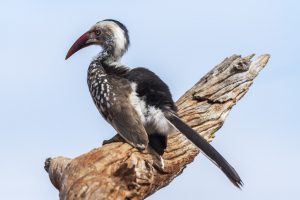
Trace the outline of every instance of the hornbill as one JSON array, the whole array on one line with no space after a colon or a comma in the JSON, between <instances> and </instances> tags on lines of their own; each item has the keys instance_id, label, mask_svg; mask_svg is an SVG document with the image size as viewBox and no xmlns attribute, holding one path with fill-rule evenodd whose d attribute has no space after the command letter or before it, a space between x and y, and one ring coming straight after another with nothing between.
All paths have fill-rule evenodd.
<instances>
[{"instance_id":1,"label":"hornbill","mask_svg":"<svg viewBox=\"0 0 300 200\"><path fill-rule=\"evenodd\" d=\"M172 133L176 129L183 134L203 152L214 164L220 168L234 185L238 187L242 187L242 182L239 176L232 166L204 139L197 133L180 119L176 113L177 109L169 89L167 85L153 72L145 68L130 68L120 63L120 60L129 47L130 42L127 28L121 22L110 19L106 19L95 24L74 43L68 52L65 59L67 59L79 50L90 45L98 45L102 47L102 51L94 58L89 66L87 81L90 92L94 102L97 108L106 121L111 124L121 137L132 146L140 150L144 150L149 145L158 155L162 156L167 146L167 136Z\"/></svg>"}]
</instances>

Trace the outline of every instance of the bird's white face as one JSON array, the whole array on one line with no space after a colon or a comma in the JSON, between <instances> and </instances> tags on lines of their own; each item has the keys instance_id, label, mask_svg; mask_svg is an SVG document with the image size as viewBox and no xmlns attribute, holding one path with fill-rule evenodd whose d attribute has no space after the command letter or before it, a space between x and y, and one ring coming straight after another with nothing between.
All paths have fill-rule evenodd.
<instances>
[{"instance_id":1,"label":"bird's white face","mask_svg":"<svg viewBox=\"0 0 300 200\"><path fill-rule=\"evenodd\" d=\"M126 48L127 40L124 32L115 22L109 21L103 21L96 23L90 30L91 32L95 34L95 36L93 37L99 38L98 41L101 46L103 45L107 45L104 43L110 43L111 41L114 45L115 51L116 56L120 55Z\"/></svg>"},{"instance_id":2,"label":"bird's white face","mask_svg":"<svg viewBox=\"0 0 300 200\"><path fill-rule=\"evenodd\" d=\"M110 20L105 20L97 23L93 26L84 34L76 41L70 49L66 57L66 59L68 58L76 52L81 49L88 46L93 44L102 46L103 49L109 51L114 60L119 60L126 51L129 43L128 38L127 32L126 32L122 29L118 23ZM124 27L126 31L127 31L125 27Z\"/></svg>"}]
</instances>

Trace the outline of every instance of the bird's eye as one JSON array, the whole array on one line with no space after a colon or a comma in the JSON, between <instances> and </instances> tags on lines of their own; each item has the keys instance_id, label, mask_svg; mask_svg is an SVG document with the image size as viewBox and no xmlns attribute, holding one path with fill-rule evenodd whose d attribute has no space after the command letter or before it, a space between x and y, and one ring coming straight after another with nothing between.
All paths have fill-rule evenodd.
<instances>
[{"instance_id":1,"label":"bird's eye","mask_svg":"<svg viewBox=\"0 0 300 200\"><path fill-rule=\"evenodd\" d=\"M96 30L95 33L98 37L101 33L101 31L100 30Z\"/></svg>"}]
</instances>

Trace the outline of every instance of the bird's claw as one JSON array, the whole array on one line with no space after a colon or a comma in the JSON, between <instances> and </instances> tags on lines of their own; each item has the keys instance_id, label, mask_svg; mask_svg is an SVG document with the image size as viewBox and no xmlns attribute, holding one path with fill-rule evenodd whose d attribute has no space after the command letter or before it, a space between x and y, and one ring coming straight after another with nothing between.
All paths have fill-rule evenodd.
<instances>
[{"instance_id":1,"label":"bird's claw","mask_svg":"<svg viewBox=\"0 0 300 200\"><path fill-rule=\"evenodd\" d=\"M148 147L148 151L152 156L153 160L153 164L154 168L161 172L161 173L165 173L165 166L164 161L162 156L160 155L154 150L150 147Z\"/></svg>"},{"instance_id":2,"label":"bird's claw","mask_svg":"<svg viewBox=\"0 0 300 200\"><path fill-rule=\"evenodd\" d=\"M123 138L122 137L121 138L118 134L113 137L113 138L106 140L103 141L102 145L104 145L116 142L124 142Z\"/></svg>"}]
</instances>

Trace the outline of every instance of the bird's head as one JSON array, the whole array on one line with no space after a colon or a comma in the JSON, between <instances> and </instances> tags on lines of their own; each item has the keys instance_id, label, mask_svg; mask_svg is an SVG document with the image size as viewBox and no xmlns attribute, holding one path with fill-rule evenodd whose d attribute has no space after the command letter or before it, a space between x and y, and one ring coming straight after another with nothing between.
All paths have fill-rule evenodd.
<instances>
[{"instance_id":1,"label":"bird's head","mask_svg":"<svg viewBox=\"0 0 300 200\"><path fill-rule=\"evenodd\" d=\"M98 22L90 28L90 30L85 33L80 37L77 40L72 46L68 52L65 59L67 59L75 53L81 49L91 45L100 45L103 49L103 54L109 59L114 62L119 60L127 50L129 45L129 37L127 28L123 24L118 21L109 19Z\"/></svg>"}]
</instances>

